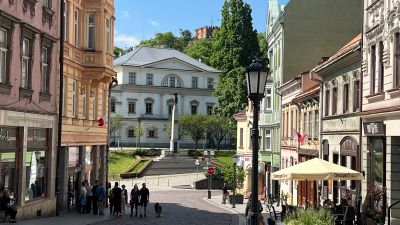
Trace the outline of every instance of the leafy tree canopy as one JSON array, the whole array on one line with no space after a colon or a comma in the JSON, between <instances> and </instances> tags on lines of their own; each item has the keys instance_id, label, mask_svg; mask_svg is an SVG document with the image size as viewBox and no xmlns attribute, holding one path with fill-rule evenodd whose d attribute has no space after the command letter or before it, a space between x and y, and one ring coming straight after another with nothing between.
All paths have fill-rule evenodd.
<instances>
[{"instance_id":1,"label":"leafy tree canopy","mask_svg":"<svg viewBox=\"0 0 400 225\"><path fill-rule=\"evenodd\" d=\"M133 47L126 48L124 49L120 47L116 46L114 48L114 58L117 58L133 50Z\"/></svg>"},{"instance_id":2,"label":"leafy tree canopy","mask_svg":"<svg viewBox=\"0 0 400 225\"><path fill-rule=\"evenodd\" d=\"M201 59L202 62L208 65L210 65L210 58L212 54L212 43L211 39L203 38L204 39L199 39L190 43L187 47L185 53L195 59Z\"/></svg>"},{"instance_id":3,"label":"leafy tree canopy","mask_svg":"<svg viewBox=\"0 0 400 225\"><path fill-rule=\"evenodd\" d=\"M193 39L192 33L188 30L186 30L180 29L180 36L176 37L172 32L158 33L155 34L155 37L147 40L142 40L139 45L144 45L152 47L164 47L178 50L179 51L183 52L184 50Z\"/></svg>"},{"instance_id":4,"label":"leafy tree canopy","mask_svg":"<svg viewBox=\"0 0 400 225\"><path fill-rule=\"evenodd\" d=\"M221 71L218 87L216 91L216 95L219 101L219 105L216 109L217 113L223 116L231 117L236 113L244 109L247 103L247 96L245 76L245 72L244 68L249 65L254 58L260 54L260 49L257 35L257 31L253 29L252 23L251 10L250 6L242 0L226 0L222 9L222 15L221 28L214 32L212 46L213 52L210 61L212 66Z\"/></svg>"}]
</instances>

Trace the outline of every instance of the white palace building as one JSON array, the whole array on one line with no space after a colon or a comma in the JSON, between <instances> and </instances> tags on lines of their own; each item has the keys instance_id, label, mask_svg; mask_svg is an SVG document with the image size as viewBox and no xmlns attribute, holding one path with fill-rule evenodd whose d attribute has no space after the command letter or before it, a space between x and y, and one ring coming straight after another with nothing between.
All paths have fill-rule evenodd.
<instances>
[{"instance_id":1,"label":"white palace building","mask_svg":"<svg viewBox=\"0 0 400 225\"><path fill-rule=\"evenodd\" d=\"M112 132L110 138L111 143L116 145L125 146L136 146L138 141L137 128L138 126L142 127L143 134L140 138L140 147L168 148L170 136L170 119L174 102L174 97L173 93L178 93L178 103L177 105L178 115L195 114L211 114L213 106L217 104L217 98L213 95L214 89L218 83L219 75L219 71L176 50L171 49L140 46L132 51L114 60L114 67L117 72L118 86L111 91L111 117L118 115L123 116L123 124L122 128L115 131L115 140ZM180 147L190 147L193 142L189 137L184 137L179 142Z\"/></svg>"}]
</instances>

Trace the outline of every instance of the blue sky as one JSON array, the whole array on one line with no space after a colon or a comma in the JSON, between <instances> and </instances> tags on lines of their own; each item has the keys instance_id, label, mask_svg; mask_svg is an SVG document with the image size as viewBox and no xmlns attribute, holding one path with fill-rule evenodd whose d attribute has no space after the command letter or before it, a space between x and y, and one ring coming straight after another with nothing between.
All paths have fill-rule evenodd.
<instances>
[{"instance_id":1,"label":"blue sky","mask_svg":"<svg viewBox=\"0 0 400 225\"><path fill-rule=\"evenodd\" d=\"M198 27L209 25L220 25L221 14L221 10L224 0L115 0L115 45L122 47L136 46L142 40L149 39L159 32L165 32L172 31L177 37L179 34L179 29L187 29L193 32ZM252 6L253 27L260 32L265 32L265 25L267 10L267 4L268 0L244 0ZM280 4L284 4L289 0L279 0Z\"/></svg>"}]
</instances>

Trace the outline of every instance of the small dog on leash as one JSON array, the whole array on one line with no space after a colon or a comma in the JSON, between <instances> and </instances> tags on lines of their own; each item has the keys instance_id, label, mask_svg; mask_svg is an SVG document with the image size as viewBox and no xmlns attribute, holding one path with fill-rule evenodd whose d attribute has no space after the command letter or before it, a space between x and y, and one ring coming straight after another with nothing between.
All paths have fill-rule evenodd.
<instances>
[{"instance_id":1,"label":"small dog on leash","mask_svg":"<svg viewBox=\"0 0 400 225\"><path fill-rule=\"evenodd\" d=\"M155 203L154 207L156 215L156 217L160 217L162 210L162 209L161 205L157 202L158 203Z\"/></svg>"}]
</instances>

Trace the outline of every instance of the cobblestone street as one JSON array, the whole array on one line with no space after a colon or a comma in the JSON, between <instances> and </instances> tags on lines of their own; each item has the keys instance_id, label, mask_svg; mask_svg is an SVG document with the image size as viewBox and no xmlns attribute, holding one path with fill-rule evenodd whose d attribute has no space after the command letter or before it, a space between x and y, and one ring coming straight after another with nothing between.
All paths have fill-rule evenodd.
<instances>
[{"instance_id":1,"label":"cobblestone street","mask_svg":"<svg viewBox=\"0 0 400 225\"><path fill-rule=\"evenodd\" d=\"M207 195L207 191L177 190L172 191L159 191L150 194L150 203L148 207L147 218L129 218L129 211L121 217L101 222L93 223L101 225L116 224L124 225L127 224L136 224L151 225L155 224L160 225L182 225L189 224L194 225L199 224L207 224L212 225L216 224L221 225L234 225L238 224L238 216L203 199ZM154 202L159 202L163 209L160 219L155 217L154 208ZM127 207L127 211L131 210Z\"/></svg>"}]
</instances>

